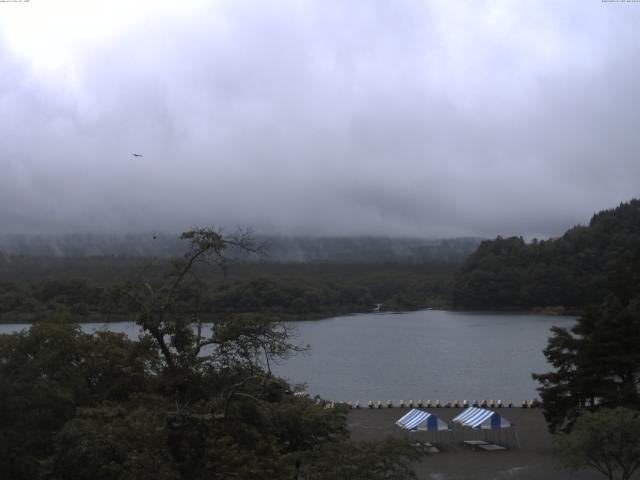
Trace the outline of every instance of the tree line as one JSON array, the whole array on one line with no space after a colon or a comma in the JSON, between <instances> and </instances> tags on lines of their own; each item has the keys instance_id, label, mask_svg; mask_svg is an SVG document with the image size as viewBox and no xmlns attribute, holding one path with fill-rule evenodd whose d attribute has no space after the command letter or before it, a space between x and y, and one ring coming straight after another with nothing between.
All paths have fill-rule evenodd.
<instances>
[{"instance_id":1,"label":"tree line","mask_svg":"<svg viewBox=\"0 0 640 480\"><path fill-rule=\"evenodd\" d=\"M259 237L269 245L268 258L271 263L326 263L377 264L382 263L405 264L434 263L459 263L477 247L480 238L465 237L436 239L373 236L312 237L308 236L274 236ZM0 265L8 260L3 256L58 257L125 257L129 256L170 258L182 254L182 245L177 235L160 233L150 234L113 234L107 235L89 234L41 235L4 235L0 232ZM261 260L248 255L240 249L231 248L225 254L230 258L239 259L252 263Z\"/></svg>"},{"instance_id":2,"label":"tree line","mask_svg":"<svg viewBox=\"0 0 640 480\"><path fill-rule=\"evenodd\" d=\"M451 292L452 306L460 308L527 308L550 306L561 306L580 309L589 305L599 305L610 295L614 295L626 303L635 295L640 286L640 200L634 199L613 209L601 211L593 216L588 226L575 226L559 238L546 240L534 239L527 244L522 237L501 238L482 242L478 248L463 264L455 275Z\"/></svg>"},{"instance_id":3,"label":"tree line","mask_svg":"<svg viewBox=\"0 0 640 480\"><path fill-rule=\"evenodd\" d=\"M201 268L194 268L194 274L182 282L177 297L183 310L213 318L233 313L241 314L260 313L291 319L323 318L335 315L368 311L380 302L385 310L408 310L429 307L440 307L447 303L449 283L455 267L448 265L279 265L258 263L250 265L234 265L227 275L213 274ZM126 298L121 295L121 286L127 276L135 278L142 271L158 276L162 274L155 268L119 270L111 276L95 273L99 266L106 268L102 263L87 271L66 269L60 264L48 272L47 278L39 280L37 270L21 281L0 281L0 323L36 322L57 315L79 322L131 319L132 307Z\"/></svg>"}]
</instances>

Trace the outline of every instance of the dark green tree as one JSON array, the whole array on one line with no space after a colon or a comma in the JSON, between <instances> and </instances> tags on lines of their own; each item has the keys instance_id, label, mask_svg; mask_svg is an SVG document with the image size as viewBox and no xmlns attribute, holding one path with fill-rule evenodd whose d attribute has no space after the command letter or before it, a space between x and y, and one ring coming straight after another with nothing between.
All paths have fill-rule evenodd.
<instances>
[{"instance_id":1,"label":"dark green tree","mask_svg":"<svg viewBox=\"0 0 640 480\"><path fill-rule=\"evenodd\" d=\"M542 399L545 415L551 431L569 431L578 417L585 411L591 411L603 407L614 407L619 406L640 407L640 397L638 389L640 378L640 305L637 300L624 307L616 299L603 306L588 309L571 329L553 327L547 348L543 351L554 371L543 374L534 374L533 378L541 383L539 390Z\"/></svg>"},{"instance_id":2,"label":"dark green tree","mask_svg":"<svg viewBox=\"0 0 640 480\"><path fill-rule=\"evenodd\" d=\"M388 437L379 442L356 442L328 443L309 453L307 462L303 468L302 475L305 480L407 480L416 478L413 464L426 454L413 447L407 442L392 437Z\"/></svg>"},{"instance_id":3,"label":"dark green tree","mask_svg":"<svg viewBox=\"0 0 640 480\"><path fill-rule=\"evenodd\" d=\"M185 256L175 262L170 274L136 279L121 290L141 329L141 338L134 340L110 333L87 334L68 322L68 309L60 307L54 322L43 322L20 334L0 336L0 478L13 480L158 479L166 480L293 479L326 462L326 469L333 469L331 449L342 452L342 464L347 470L351 461L370 478L411 478L414 455L405 452L396 444L347 444L346 409L339 408L325 409L321 400L295 394L292 387L271 372L272 359L285 357L304 348L294 343L287 326L261 314L230 315L205 324L190 300L199 289L198 273L205 263L226 269L228 248L246 252L261 252L246 231L230 235L209 229L198 229L182 234L191 247ZM371 466L364 459L376 460Z\"/></svg>"},{"instance_id":4,"label":"dark green tree","mask_svg":"<svg viewBox=\"0 0 640 480\"><path fill-rule=\"evenodd\" d=\"M113 406L80 410L76 417L67 422L55 438L55 454L44 465L44 475L53 478L81 480L110 480L114 479L159 480L177 480L181 478L171 457L167 442L166 420L156 409L147 408L128 409Z\"/></svg>"},{"instance_id":5,"label":"dark green tree","mask_svg":"<svg viewBox=\"0 0 640 480\"><path fill-rule=\"evenodd\" d=\"M96 405L128 402L134 391L143 394L152 388L151 379L157 360L155 353L143 342L132 342L122 335L104 332L96 335L83 334L77 326L59 323L34 324L27 333L0 336L0 477L17 480L38 478L42 461L52 455L55 437L63 426L75 417L80 409Z\"/></svg>"},{"instance_id":6,"label":"dark green tree","mask_svg":"<svg viewBox=\"0 0 640 480\"><path fill-rule=\"evenodd\" d=\"M588 412L583 414L577 421L571 433L559 435L556 440L561 453L563 466L573 471L578 471L588 467L594 469L611 480L629 480L640 466L640 412L621 407L613 409L604 408L594 413Z\"/></svg>"},{"instance_id":7,"label":"dark green tree","mask_svg":"<svg viewBox=\"0 0 640 480\"><path fill-rule=\"evenodd\" d=\"M461 308L497 308L512 307L529 308L561 305L567 307L581 308L600 304L613 294L625 306L640 290L640 199L634 199L613 209L600 212L593 216L588 226L577 226L569 230L563 236L544 241L533 241L527 244L522 238L515 237L507 238L498 237L494 240L482 242L478 248L460 267L452 284L452 304Z\"/></svg>"}]
</instances>

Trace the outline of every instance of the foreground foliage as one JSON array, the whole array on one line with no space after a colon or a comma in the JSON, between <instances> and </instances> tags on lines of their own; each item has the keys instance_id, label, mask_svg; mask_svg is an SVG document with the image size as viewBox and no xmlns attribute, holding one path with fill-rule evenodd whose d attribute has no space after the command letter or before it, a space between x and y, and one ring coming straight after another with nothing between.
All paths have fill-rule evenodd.
<instances>
[{"instance_id":1,"label":"foreground foliage","mask_svg":"<svg viewBox=\"0 0 640 480\"><path fill-rule=\"evenodd\" d=\"M387 438L383 441L378 443L366 442L348 442L340 444L328 443L311 453L303 469L302 473L304 480L399 480L416 478L412 463L420 458L423 454L407 442L392 438ZM328 457L331 461L327 462Z\"/></svg>"},{"instance_id":2,"label":"foreground foliage","mask_svg":"<svg viewBox=\"0 0 640 480\"><path fill-rule=\"evenodd\" d=\"M555 369L551 372L532 376L542 384L539 390L543 403L544 413L551 431L569 431L578 417L585 411L592 411L602 407L626 406L640 409L640 395L638 389L640 371L640 297L623 306L617 298L602 306L588 309L571 329L554 327L547 348L543 351L548 361Z\"/></svg>"},{"instance_id":3,"label":"foreground foliage","mask_svg":"<svg viewBox=\"0 0 640 480\"><path fill-rule=\"evenodd\" d=\"M55 322L43 322L20 334L0 336L0 478L12 480L177 479L274 479L313 478L309 465L332 465L334 451L353 452L353 460L343 454L343 466L355 462L361 478L411 478L414 453L388 443L389 449L375 444L349 444L345 409L325 409L319 400L296 394L291 386L271 374L270 365L274 358L283 358L304 348L292 342L287 326L258 315L230 316L205 325L181 300L185 282L198 262L226 267L225 249L232 246L256 253L261 250L244 231L230 236L206 228L183 233L191 248L167 276L130 282L121 291L143 333L137 341L107 331L89 335L60 315ZM384 457L384 468L369 468Z\"/></svg>"},{"instance_id":4,"label":"foreground foliage","mask_svg":"<svg viewBox=\"0 0 640 480\"><path fill-rule=\"evenodd\" d=\"M576 471L586 468L593 468L611 480L629 480L640 465L640 412L620 407L613 409L604 408L594 413L585 413L577 421L573 430L570 434L560 435L557 439L557 444L561 452L564 466L569 469Z\"/></svg>"}]
</instances>

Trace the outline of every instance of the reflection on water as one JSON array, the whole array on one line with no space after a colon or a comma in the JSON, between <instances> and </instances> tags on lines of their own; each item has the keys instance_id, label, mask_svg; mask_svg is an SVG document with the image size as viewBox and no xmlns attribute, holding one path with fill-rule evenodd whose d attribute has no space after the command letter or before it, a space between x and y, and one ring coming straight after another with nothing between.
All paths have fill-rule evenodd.
<instances>
[{"instance_id":1,"label":"reflection on water","mask_svg":"<svg viewBox=\"0 0 640 480\"><path fill-rule=\"evenodd\" d=\"M576 321L569 317L553 317L523 314L471 313L426 310L397 315L381 313L338 317L324 320L295 322L298 343L311 345L310 352L298 355L276 366L274 370L294 383L306 382L310 393L336 400L358 400L362 403L371 400L427 399L440 401L494 399L517 402L536 397L536 384L531 378L531 372L544 372L549 368L542 353L552 325L568 327ZM107 329L135 337L140 330L133 322L108 324L86 324L81 327L88 332ZM0 325L0 333L14 332L29 327L23 324Z\"/></svg>"}]
</instances>

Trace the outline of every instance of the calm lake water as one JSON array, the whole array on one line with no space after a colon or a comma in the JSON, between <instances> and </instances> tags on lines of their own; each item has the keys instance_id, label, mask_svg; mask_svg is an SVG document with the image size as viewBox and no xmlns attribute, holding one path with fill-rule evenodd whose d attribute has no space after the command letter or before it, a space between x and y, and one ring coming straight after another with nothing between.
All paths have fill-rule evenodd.
<instances>
[{"instance_id":1,"label":"calm lake water","mask_svg":"<svg viewBox=\"0 0 640 480\"><path fill-rule=\"evenodd\" d=\"M363 404L370 400L428 399L441 401L495 399L518 402L537 397L536 384L531 378L531 373L548 371L549 367L542 353L553 325L568 327L575 322L575 318L506 313L478 313L426 310L399 314L378 313L337 317L323 320L295 322L297 342L312 345L309 352L297 355L274 367L277 374L297 383L307 382L309 393L338 401L356 400ZM85 332L106 329L126 333L133 338L139 330L131 323L82 325ZM25 329L29 325L0 325L0 334Z\"/></svg>"}]
</instances>

